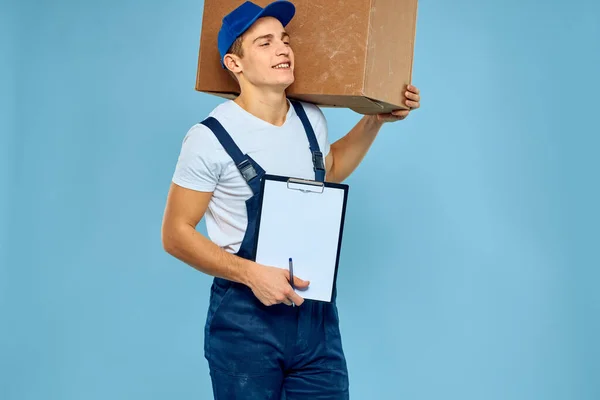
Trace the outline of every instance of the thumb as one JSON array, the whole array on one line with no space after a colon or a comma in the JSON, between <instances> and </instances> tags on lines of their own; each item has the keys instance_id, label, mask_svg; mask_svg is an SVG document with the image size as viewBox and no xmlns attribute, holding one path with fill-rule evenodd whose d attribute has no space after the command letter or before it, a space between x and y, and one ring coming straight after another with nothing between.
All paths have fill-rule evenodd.
<instances>
[{"instance_id":1,"label":"thumb","mask_svg":"<svg viewBox=\"0 0 600 400\"><path fill-rule=\"evenodd\" d=\"M309 286L310 282L311 281L306 281L302 279L295 276L294 277L294 286L301 288L305 288Z\"/></svg>"}]
</instances>

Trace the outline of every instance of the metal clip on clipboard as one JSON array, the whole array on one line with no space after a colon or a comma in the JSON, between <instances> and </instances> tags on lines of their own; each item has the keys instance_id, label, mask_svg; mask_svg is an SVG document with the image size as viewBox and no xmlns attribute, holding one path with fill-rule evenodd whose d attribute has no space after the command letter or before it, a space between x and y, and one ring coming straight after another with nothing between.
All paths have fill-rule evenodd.
<instances>
[{"instance_id":1,"label":"metal clip on clipboard","mask_svg":"<svg viewBox=\"0 0 600 400\"><path fill-rule=\"evenodd\" d=\"M287 185L288 189L294 190L298 190L304 193L317 193L322 194L325 186L323 182L316 181L296 178L289 178L287 181Z\"/></svg>"}]
</instances>

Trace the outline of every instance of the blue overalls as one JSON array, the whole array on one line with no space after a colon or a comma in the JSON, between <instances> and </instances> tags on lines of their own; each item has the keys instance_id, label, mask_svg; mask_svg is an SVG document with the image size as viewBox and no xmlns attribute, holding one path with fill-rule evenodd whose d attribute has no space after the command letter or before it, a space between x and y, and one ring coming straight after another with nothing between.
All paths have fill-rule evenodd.
<instances>
[{"instance_id":1,"label":"blue overalls","mask_svg":"<svg viewBox=\"0 0 600 400\"><path fill-rule=\"evenodd\" d=\"M306 300L300 307L291 307L284 304L264 306L246 285L215 277L211 287L210 300L205 327L204 352L209 365L215 400L281 400L339 400L348 399L348 373L340 336L338 315L335 301L336 289L331 303ZM236 255L255 261L254 238L258 211L261 181L265 171L249 156L241 151L227 132L216 119L210 117L201 122L211 129L250 186L253 196L246 201L248 224L241 246ZM313 159L316 180L323 182L325 177L325 166L314 131L301 104L295 100L291 102L305 129Z\"/></svg>"}]
</instances>

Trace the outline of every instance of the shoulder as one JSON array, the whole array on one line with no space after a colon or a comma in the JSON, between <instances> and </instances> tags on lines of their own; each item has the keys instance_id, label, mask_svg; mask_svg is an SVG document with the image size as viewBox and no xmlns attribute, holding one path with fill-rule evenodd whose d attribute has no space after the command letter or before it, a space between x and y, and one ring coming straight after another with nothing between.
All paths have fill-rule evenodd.
<instances>
[{"instance_id":1,"label":"shoulder","mask_svg":"<svg viewBox=\"0 0 600 400\"><path fill-rule=\"evenodd\" d=\"M202 122L209 118L215 118L222 126L225 120L226 122L231 114L236 112L236 108L232 107L230 100L217 105L202 121L196 123L189 128L184 137L184 143L188 142L194 144L201 144L214 148L219 148L219 142L212 130Z\"/></svg>"},{"instance_id":2,"label":"shoulder","mask_svg":"<svg viewBox=\"0 0 600 400\"><path fill-rule=\"evenodd\" d=\"M211 111L207 117L213 117L217 119L224 118L234 115L239 114L239 106L237 106L233 100L226 100L218 105Z\"/></svg>"},{"instance_id":3,"label":"shoulder","mask_svg":"<svg viewBox=\"0 0 600 400\"><path fill-rule=\"evenodd\" d=\"M186 133L183 139L183 147L189 151L202 152L208 149L214 148L217 144L217 140L210 128L199 122L190 127Z\"/></svg>"},{"instance_id":4,"label":"shoulder","mask_svg":"<svg viewBox=\"0 0 600 400\"><path fill-rule=\"evenodd\" d=\"M324 126L326 123L326 118L323 112L320 107L313 103L302 101L295 100L301 104L307 115L311 123L319 125L323 124Z\"/></svg>"}]
</instances>

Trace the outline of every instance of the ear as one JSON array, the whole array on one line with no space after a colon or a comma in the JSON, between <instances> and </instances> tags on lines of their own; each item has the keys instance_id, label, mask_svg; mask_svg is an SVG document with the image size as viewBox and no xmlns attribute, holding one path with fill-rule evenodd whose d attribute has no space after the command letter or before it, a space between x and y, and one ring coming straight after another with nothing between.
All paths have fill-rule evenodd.
<instances>
[{"instance_id":1,"label":"ear","mask_svg":"<svg viewBox=\"0 0 600 400\"><path fill-rule=\"evenodd\" d=\"M226 54L224 57L224 64L228 70L229 70L234 73L242 72L241 71L242 69L240 60L238 56L231 54Z\"/></svg>"}]
</instances>

